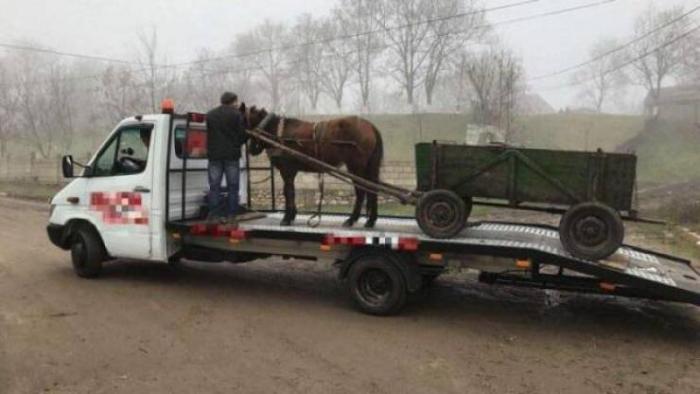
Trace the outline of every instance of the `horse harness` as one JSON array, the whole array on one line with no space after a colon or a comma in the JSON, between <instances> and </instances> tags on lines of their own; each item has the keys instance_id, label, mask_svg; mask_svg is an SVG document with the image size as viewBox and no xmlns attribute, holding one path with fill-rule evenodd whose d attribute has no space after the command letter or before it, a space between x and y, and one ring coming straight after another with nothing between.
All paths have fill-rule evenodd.
<instances>
[{"instance_id":1,"label":"horse harness","mask_svg":"<svg viewBox=\"0 0 700 394\"><path fill-rule=\"evenodd\" d=\"M296 145L302 147L305 142L313 142L313 156L321 160L321 143L327 129L328 122L324 121L314 123L312 133L312 139L302 139L284 136L286 121L285 117L281 117L276 130L276 139L281 142L286 144L287 143ZM284 153L278 148L273 148L269 150L270 156L278 156Z\"/></svg>"}]
</instances>

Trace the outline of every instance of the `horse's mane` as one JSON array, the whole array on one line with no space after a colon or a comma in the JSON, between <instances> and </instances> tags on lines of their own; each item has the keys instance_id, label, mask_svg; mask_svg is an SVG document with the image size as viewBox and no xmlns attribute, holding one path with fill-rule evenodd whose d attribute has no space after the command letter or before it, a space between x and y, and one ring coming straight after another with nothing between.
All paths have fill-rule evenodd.
<instances>
[{"instance_id":1,"label":"horse's mane","mask_svg":"<svg viewBox=\"0 0 700 394\"><path fill-rule=\"evenodd\" d=\"M266 128L267 132L275 133L280 122L283 117L276 113L272 113L272 118ZM289 117L284 117L285 126L297 126L303 123L309 123L311 122L304 121L297 118Z\"/></svg>"}]
</instances>

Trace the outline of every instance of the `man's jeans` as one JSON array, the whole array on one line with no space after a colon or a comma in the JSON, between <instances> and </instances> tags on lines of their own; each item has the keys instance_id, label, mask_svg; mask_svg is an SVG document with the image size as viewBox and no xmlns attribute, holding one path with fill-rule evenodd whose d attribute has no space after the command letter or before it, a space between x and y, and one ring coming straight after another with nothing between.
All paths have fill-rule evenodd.
<instances>
[{"instance_id":1,"label":"man's jeans","mask_svg":"<svg viewBox=\"0 0 700 394\"><path fill-rule=\"evenodd\" d=\"M239 207L239 189L240 169L238 160L209 160L208 165L208 175L210 188L209 199L209 211L211 216L222 216L226 215L231 216L237 214ZM221 184L224 172L226 176L227 192L228 196L227 201L227 212L222 213L219 208L221 193Z\"/></svg>"}]
</instances>

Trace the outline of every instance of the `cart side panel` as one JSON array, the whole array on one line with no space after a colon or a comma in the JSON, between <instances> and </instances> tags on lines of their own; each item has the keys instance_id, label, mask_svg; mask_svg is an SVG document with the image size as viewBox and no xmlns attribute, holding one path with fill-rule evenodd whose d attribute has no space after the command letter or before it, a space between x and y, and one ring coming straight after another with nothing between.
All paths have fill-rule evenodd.
<instances>
[{"instance_id":1,"label":"cart side panel","mask_svg":"<svg viewBox=\"0 0 700 394\"><path fill-rule=\"evenodd\" d=\"M597 195L599 200L621 211L629 211L632 209L636 178L636 165L637 159L635 155L629 154L605 154L605 167L603 172L602 189L598 191Z\"/></svg>"},{"instance_id":2,"label":"cart side panel","mask_svg":"<svg viewBox=\"0 0 700 394\"><path fill-rule=\"evenodd\" d=\"M417 190L422 191L430 190L431 186L431 179L432 157L431 150L432 144L428 143L417 143L414 150L415 156Z\"/></svg>"}]
</instances>

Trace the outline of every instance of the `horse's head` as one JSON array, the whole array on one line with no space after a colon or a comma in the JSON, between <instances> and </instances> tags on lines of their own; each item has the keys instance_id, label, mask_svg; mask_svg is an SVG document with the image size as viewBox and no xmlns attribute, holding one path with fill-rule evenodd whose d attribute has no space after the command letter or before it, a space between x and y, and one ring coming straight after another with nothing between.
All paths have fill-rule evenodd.
<instances>
[{"instance_id":1,"label":"horse's head","mask_svg":"<svg viewBox=\"0 0 700 394\"><path fill-rule=\"evenodd\" d=\"M247 109L243 103L241 106L241 111L244 115L245 121L245 125L247 129L257 129L270 135L273 139L275 134L271 129L271 121L275 114L269 113L263 108L258 109L255 105L248 108ZM252 138L250 146L250 153L254 156L261 154L267 147L267 144Z\"/></svg>"}]
</instances>

